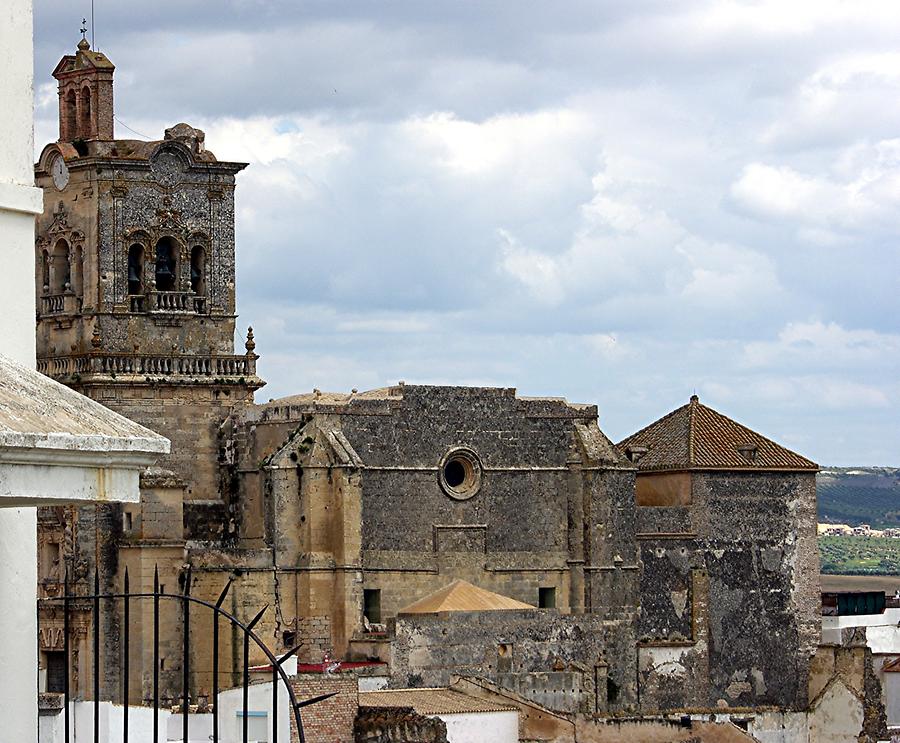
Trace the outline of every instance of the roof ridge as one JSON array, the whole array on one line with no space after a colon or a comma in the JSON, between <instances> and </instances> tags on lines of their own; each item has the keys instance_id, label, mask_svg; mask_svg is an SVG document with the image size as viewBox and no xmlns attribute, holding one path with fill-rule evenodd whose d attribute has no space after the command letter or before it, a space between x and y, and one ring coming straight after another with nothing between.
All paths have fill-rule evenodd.
<instances>
[{"instance_id":1,"label":"roof ridge","mask_svg":"<svg viewBox=\"0 0 900 743\"><path fill-rule=\"evenodd\" d=\"M750 436L746 443L750 444L760 439L775 447L784 451L807 462L811 465L816 466L814 462L806 457L779 443L773 439L751 428L729 416L701 403L700 406L713 415L725 420L737 427L744 433Z\"/></svg>"},{"instance_id":2,"label":"roof ridge","mask_svg":"<svg viewBox=\"0 0 900 743\"><path fill-rule=\"evenodd\" d=\"M688 435L688 462L690 466L696 465L695 450L695 444L696 412L699 405L699 397L693 393L688 404L690 409L689 412Z\"/></svg>"},{"instance_id":3,"label":"roof ridge","mask_svg":"<svg viewBox=\"0 0 900 743\"><path fill-rule=\"evenodd\" d=\"M650 429L666 421L682 411L687 407L687 404L678 407L662 417L648 424L641 429L631 434L616 444L615 443L616 449L625 445L631 440L646 432Z\"/></svg>"}]
</instances>

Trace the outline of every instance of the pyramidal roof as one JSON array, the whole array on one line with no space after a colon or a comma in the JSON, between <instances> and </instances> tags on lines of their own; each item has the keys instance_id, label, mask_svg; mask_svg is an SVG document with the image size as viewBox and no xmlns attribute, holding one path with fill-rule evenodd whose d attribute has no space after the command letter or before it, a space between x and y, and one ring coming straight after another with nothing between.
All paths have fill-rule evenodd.
<instances>
[{"instance_id":1,"label":"pyramidal roof","mask_svg":"<svg viewBox=\"0 0 900 743\"><path fill-rule=\"evenodd\" d=\"M456 612L534 609L536 607L502 595L485 590L463 580L456 580L452 583L400 610L397 614L431 614L443 612Z\"/></svg>"},{"instance_id":2,"label":"pyramidal roof","mask_svg":"<svg viewBox=\"0 0 900 743\"><path fill-rule=\"evenodd\" d=\"M639 470L727 469L734 470L818 470L818 464L778 444L705 405L694 395L687 404L677 409L622 441L617 446Z\"/></svg>"}]
</instances>

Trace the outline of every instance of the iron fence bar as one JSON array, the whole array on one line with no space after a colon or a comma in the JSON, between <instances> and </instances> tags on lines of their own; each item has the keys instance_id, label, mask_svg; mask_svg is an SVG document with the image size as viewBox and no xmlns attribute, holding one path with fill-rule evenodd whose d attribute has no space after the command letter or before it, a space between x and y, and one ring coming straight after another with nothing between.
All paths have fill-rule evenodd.
<instances>
[{"instance_id":1,"label":"iron fence bar","mask_svg":"<svg viewBox=\"0 0 900 743\"><path fill-rule=\"evenodd\" d=\"M278 686L279 680L278 668L276 664L273 664L272 679L273 690L272 703L272 730L271 739L272 743L278 743L278 693L279 691Z\"/></svg>"},{"instance_id":2,"label":"iron fence bar","mask_svg":"<svg viewBox=\"0 0 900 743\"><path fill-rule=\"evenodd\" d=\"M244 669L243 672L243 693L242 697L243 701L242 738L243 743L248 743L249 739L249 712L248 708L249 704L249 646L250 632L255 625L261 618L267 607L267 606L261 610L247 626L248 631L244 633L243 654Z\"/></svg>"},{"instance_id":3,"label":"iron fence bar","mask_svg":"<svg viewBox=\"0 0 900 743\"><path fill-rule=\"evenodd\" d=\"M298 703L295 692L289 683L289 679L275 656L258 635L252 631L252 626L249 626L230 613L212 603L205 600L190 596L187 600L206 607L223 616L232 624L245 632L256 644L270 662L279 665L282 681L288 690L290 701L298 731L299 743L306 743L299 709L320 700L317 698ZM158 591L151 593L130 593L131 599L153 598L157 603L159 597L185 600L183 596L175 595L159 594ZM43 599L39 599L39 603L51 603L61 600L66 597L48 597ZM117 593L102 594L102 598L111 599L123 598L125 594ZM77 597L82 600L92 600L92 595ZM158 582L155 579L155 586L158 590Z\"/></svg>"},{"instance_id":4,"label":"iron fence bar","mask_svg":"<svg viewBox=\"0 0 900 743\"><path fill-rule=\"evenodd\" d=\"M95 569L94 579L93 616L93 693L94 697L93 712L94 724L93 737L94 743L99 743L100 737L99 732L100 688L100 670L99 666L100 658L99 640L100 634L99 628L100 616L99 575L99 569Z\"/></svg>"},{"instance_id":5,"label":"iron fence bar","mask_svg":"<svg viewBox=\"0 0 900 743\"><path fill-rule=\"evenodd\" d=\"M129 675L130 653L130 621L129 576L128 569L126 566L124 574L124 635L123 642L124 646L123 671L123 743L128 743L129 733L128 727L129 719Z\"/></svg>"},{"instance_id":6,"label":"iron fence bar","mask_svg":"<svg viewBox=\"0 0 900 743\"><path fill-rule=\"evenodd\" d=\"M218 743L218 694L219 644L219 612L214 610L213 637L213 738L213 743ZM232 583L232 579L229 579L216 602L215 607L216 610L220 609L224 601Z\"/></svg>"},{"instance_id":7,"label":"iron fence bar","mask_svg":"<svg viewBox=\"0 0 900 743\"><path fill-rule=\"evenodd\" d=\"M158 743L159 739L159 635L159 586L158 565L156 565L154 571L153 612L154 619L153 628L153 660L154 664L153 675L153 743Z\"/></svg>"},{"instance_id":8,"label":"iron fence bar","mask_svg":"<svg viewBox=\"0 0 900 743\"><path fill-rule=\"evenodd\" d=\"M189 567L185 575L183 609L183 693L182 710L183 722L182 726L183 738L183 743L188 743L189 739L188 733L189 723L189 699L190 649L190 603L187 599L190 594L191 571Z\"/></svg>"},{"instance_id":9,"label":"iron fence bar","mask_svg":"<svg viewBox=\"0 0 900 743\"><path fill-rule=\"evenodd\" d=\"M64 627L63 631L64 635L64 664L65 668L64 683L64 743L70 743L70 723L69 708L70 686L70 651L69 600L68 577L68 567L66 567L64 575L63 618Z\"/></svg>"},{"instance_id":10,"label":"iron fence bar","mask_svg":"<svg viewBox=\"0 0 900 743\"><path fill-rule=\"evenodd\" d=\"M243 660L244 664L243 675L242 706L243 704L242 729L242 739L243 743L248 743L249 738L248 731L248 713L249 691L249 662L248 658L249 650L249 635L245 633L243 645Z\"/></svg>"}]
</instances>

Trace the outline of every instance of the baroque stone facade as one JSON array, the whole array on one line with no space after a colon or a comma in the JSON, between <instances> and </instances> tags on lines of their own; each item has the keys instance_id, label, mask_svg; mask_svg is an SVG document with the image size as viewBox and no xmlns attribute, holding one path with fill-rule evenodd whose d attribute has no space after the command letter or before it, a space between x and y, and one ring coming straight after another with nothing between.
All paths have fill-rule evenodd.
<instances>
[{"instance_id":1,"label":"baroque stone facade","mask_svg":"<svg viewBox=\"0 0 900 743\"><path fill-rule=\"evenodd\" d=\"M95 569L105 591L120 590L127 567L134 591L151 589L155 571L168 592L182 591L189 575L191 595L213 602L230 580L227 609L245 620L270 605L256 629L277 652L300 645L300 661L317 662L326 656L383 664L394 686L446 685L454 673L476 676L558 712L583 717L731 709L806 709L810 660L817 645L817 559L815 545L815 465L694 401L616 446L600 431L596 406L519 397L513 389L404 385L350 395L314 392L254 405L257 357L251 332L243 353L235 354L234 187L243 164L220 162L205 147L203 132L180 123L155 142L119 140L112 137L112 64L85 44L59 64L61 140L46 147L35 169L46 207L36 226L37 333L40 370L169 437L173 453L143 476L140 504L46 511L41 520L43 591L58 594L64 564L76 591L86 594ZM459 579L534 608L412 616L403 610ZM148 606L132 614L130 697L148 699L153 669L148 640L152 625ZM175 610L163 616L160 678L164 697L181 695L180 617ZM213 640L206 630L193 634L190 685L193 698L209 697ZM218 657L222 687L239 682L240 637L225 632ZM121 616L114 607L104 607L102 631L106 658L121 654ZM101 694L119 700L123 686L118 663L108 663ZM69 90L87 91L87 102L69 111ZM58 636L49 632L44 654L57 652ZM75 694L90 693L78 671Z\"/></svg>"}]
</instances>

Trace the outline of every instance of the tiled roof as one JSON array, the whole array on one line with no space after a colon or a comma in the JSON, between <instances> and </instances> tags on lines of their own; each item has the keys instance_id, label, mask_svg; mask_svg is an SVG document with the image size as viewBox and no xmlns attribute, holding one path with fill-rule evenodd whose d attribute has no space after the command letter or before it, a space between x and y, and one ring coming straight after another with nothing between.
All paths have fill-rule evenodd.
<instances>
[{"instance_id":1,"label":"tiled roof","mask_svg":"<svg viewBox=\"0 0 900 743\"><path fill-rule=\"evenodd\" d=\"M881 668L881 672L887 672L896 673L900 672L900 657L891 660L884 664Z\"/></svg>"},{"instance_id":2,"label":"tiled roof","mask_svg":"<svg viewBox=\"0 0 900 743\"><path fill-rule=\"evenodd\" d=\"M479 713L503 711L515 711L516 707L474 697L446 688L424 688L420 689L411 689L359 691L359 707L411 707L416 712L423 715L433 715L463 713Z\"/></svg>"},{"instance_id":3,"label":"tiled roof","mask_svg":"<svg viewBox=\"0 0 900 743\"><path fill-rule=\"evenodd\" d=\"M397 614L433 614L442 612L465 611L484 611L534 609L536 607L502 595L485 590L463 580L458 580L400 610Z\"/></svg>"},{"instance_id":4,"label":"tiled roof","mask_svg":"<svg viewBox=\"0 0 900 743\"><path fill-rule=\"evenodd\" d=\"M622 441L616 446L642 471L654 471L696 469L763 470L818 470L818 465L706 406L694 394L689 403L679 408Z\"/></svg>"}]
</instances>

